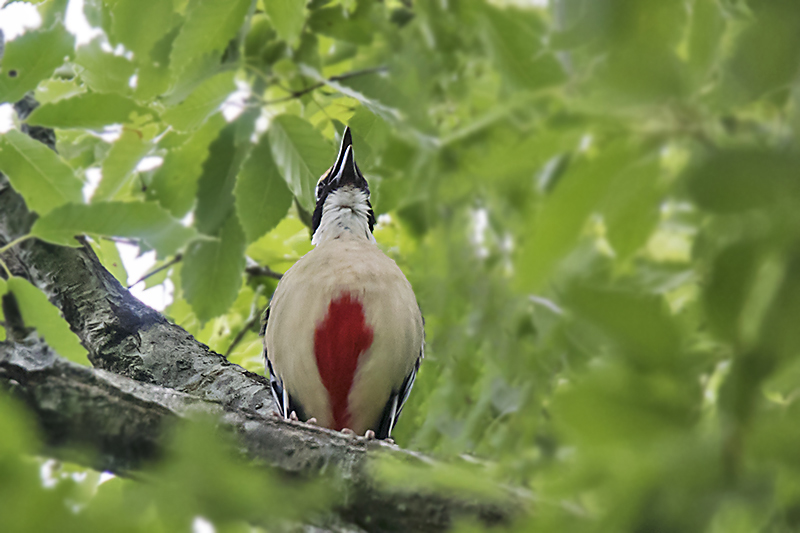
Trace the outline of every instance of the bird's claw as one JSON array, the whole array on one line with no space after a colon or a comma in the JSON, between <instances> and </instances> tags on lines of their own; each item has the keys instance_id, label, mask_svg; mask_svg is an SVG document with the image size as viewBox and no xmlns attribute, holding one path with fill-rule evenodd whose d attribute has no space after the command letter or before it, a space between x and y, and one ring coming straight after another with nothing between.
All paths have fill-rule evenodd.
<instances>
[{"instance_id":1,"label":"bird's claw","mask_svg":"<svg viewBox=\"0 0 800 533\"><path fill-rule=\"evenodd\" d=\"M314 417L307 419L306 422L307 424L314 425L318 425L317 419Z\"/></svg>"},{"instance_id":2,"label":"bird's claw","mask_svg":"<svg viewBox=\"0 0 800 533\"><path fill-rule=\"evenodd\" d=\"M365 432L364 437L367 440L374 440L376 436L375 432L374 431L370 429Z\"/></svg>"},{"instance_id":3,"label":"bird's claw","mask_svg":"<svg viewBox=\"0 0 800 533\"><path fill-rule=\"evenodd\" d=\"M352 429L348 428L343 428L341 431L342 434L349 436L354 436L356 435L354 431Z\"/></svg>"},{"instance_id":4,"label":"bird's claw","mask_svg":"<svg viewBox=\"0 0 800 533\"><path fill-rule=\"evenodd\" d=\"M295 411L292 411L289 416L289 420L295 421L299 421L299 419Z\"/></svg>"}]
</instances>

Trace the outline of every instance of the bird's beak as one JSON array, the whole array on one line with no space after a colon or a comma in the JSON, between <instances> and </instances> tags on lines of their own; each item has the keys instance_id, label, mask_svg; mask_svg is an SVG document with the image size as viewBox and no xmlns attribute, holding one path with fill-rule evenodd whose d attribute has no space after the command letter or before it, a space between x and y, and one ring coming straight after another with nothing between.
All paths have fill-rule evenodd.
<instances>
[{"instance_id":1,"label":"bird's beak","mask_svg":"<svg viewBox=\"0 0 800 533\"><path fill-rule=\"evenodd\" d=\"M347 125L343 134L339 152L330 173L330 176L335 177L340 172L343 161L344 162L347 149L352 146L352 139L349 126Z\"/></svg>"},{"instance_id":2,"label":"bird's beak","mask_svg":"<svg viewBox=\"0 0 800 533\"><path fill-rule=\"evenodd\" d=\"M359 182L359 172L355 163L351 134L348 126L343 135L341 147L335 164L331 173L332 181L339 186L348 185L346 184L355 185Z\"/></svg>"}]
</instances>

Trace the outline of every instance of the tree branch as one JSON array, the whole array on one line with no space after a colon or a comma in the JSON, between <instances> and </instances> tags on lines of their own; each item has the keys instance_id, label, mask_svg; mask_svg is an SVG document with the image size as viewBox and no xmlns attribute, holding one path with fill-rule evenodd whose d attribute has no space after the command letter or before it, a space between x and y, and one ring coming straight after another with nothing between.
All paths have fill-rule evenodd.
<instances>
[{"instance_id":1,"label":"tree branch","mask_svg":"<svg viewBox=\"0 0 800 533\"><path fill-rule=\"evenodd\" d=\"M441 495L391 491L380 487L369 474L365 463L379 454L388 454L418 464L429 460L381 441L371 441L271 416L265 416L239 409L226 409L218 403L156 385L139 382L107 371L79 366L56 355L34 332L21 341L0 343L0 386L25 403L37 417L48 454L124 475L159 457L165 446L165 430L179 421L204 413L214 415L224 428L234 433L246 456L287 473L308 475L335 471L345 483L345 496L337 509L342 518L372 532L397 531L437 532L448 528L455 517L476 517L488 525L506 522L517 503L510 501L507 506L465 500Z\"/></svg>"}]
</instances>

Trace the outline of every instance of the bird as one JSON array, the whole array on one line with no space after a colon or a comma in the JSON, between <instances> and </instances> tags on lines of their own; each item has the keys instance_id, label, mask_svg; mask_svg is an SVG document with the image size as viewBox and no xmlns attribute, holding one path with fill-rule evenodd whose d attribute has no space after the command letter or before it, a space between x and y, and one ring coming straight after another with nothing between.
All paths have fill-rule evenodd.
<instances>
[{"instance_id":1,"label":"bird","mask_svg":"<svg viewBox=\"0 0 800 533\"><path fill-rule=\"evenodd\" d=\"M356 163L350 128L346 126L335 162L320 178L315 190L316 204L311 221L312 250L299 259L281 278L265 313L263 332L264 354L272 392L280 413L284 418L311 422L333 430L350 432L370 438L389 439L411 390L424 355L424 319L411 285L397 264L380 250L373 234L376 219L371 205L369 185Z\"/></svg>"}]
</instances>

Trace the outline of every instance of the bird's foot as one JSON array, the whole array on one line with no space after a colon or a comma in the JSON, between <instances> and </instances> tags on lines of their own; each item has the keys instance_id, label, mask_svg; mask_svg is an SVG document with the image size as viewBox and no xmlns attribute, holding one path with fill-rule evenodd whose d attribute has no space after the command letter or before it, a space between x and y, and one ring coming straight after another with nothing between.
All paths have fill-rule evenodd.
<instances>
[{"instance_id":1,"label":"bird's foot","mask_svg":"<svg viewBox=\"0 0 800 533\"><path fill-rule=\"evenodd\" d=\"M376 436L374 431L370 429L365 432L364 437L367 440L374 440Z\"/></svg>"},{"instance_id":2,"label":"bird's foot","mask_svg":"<svg viewBox=\"0 0 800 533\"><path fill-rule=\"evenodd\" d=\"M384 442L389 443L387 444L395 445L395 440L390 437L388 437L384 439Z\"/></svg>"},{"instance_id":3,"label":"bird's foot","mask_svg":"<svg viewBox=\"0 0 800 533\"><path fill-rule=\"evenodd\" d=\"M347 436L354 436L356 435L354 431L352 429L348 428L343 428L341 431L341 433Z\"/></svg>"},{"instance_id":4,"label":"bird's foot","mask_svg":"<svg viewBox=\"0 0 800 533\"><path fill-rule=\"evenodd\" d=\"M299 421L299 419L295 411L292 411L289 416L289 420L295 421Z\"/></svg>"},{"instance_id":5,"label":"bird's foot","mask_svg":"<svg viewBox=\"0 0 800 533\"><path fill-rule=\"evenodd\" d=\"M317 419L314 417L307 419L306 422L307 424L314 425L318 425Z\"/></svg>"}]
</instances>

